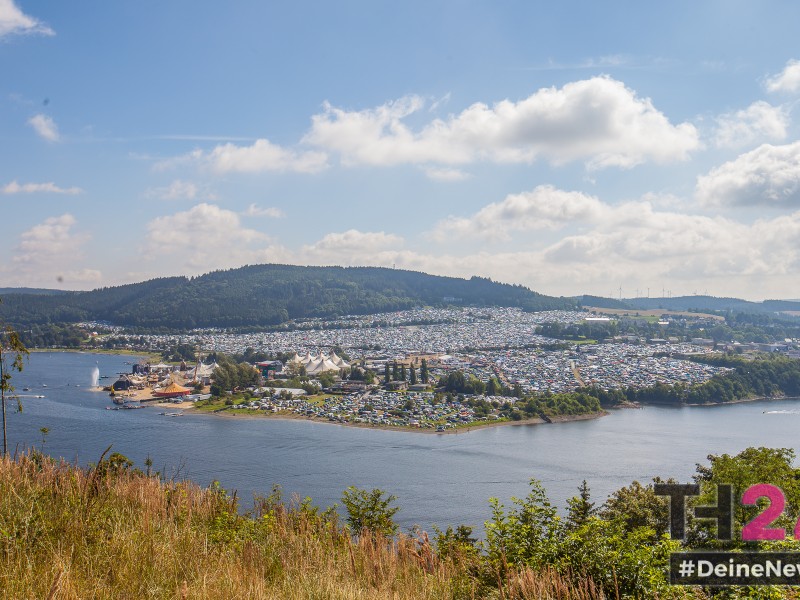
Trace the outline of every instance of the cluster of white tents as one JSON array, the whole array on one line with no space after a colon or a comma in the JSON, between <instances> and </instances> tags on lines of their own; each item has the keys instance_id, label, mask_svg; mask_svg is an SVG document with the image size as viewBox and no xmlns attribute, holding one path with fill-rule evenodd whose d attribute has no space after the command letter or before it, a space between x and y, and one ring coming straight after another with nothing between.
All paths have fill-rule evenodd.
<instances>
[{"instance_id":1,"label":"cluster of white tents","mask_svg":"<svg viewBox=\"0 0 800 600\"><path fill-rule=\"evenodd\" d=\"M319 356L315 356L308 353L301 358L296 352L293 357L287 361L287 365L295 365L298 367L304 367L307 375L318 375L327 371L333 371L340 372L341 370L350 368L350 365L334 352L329 355L321 352Z\"/></svg>"}]
</instances>

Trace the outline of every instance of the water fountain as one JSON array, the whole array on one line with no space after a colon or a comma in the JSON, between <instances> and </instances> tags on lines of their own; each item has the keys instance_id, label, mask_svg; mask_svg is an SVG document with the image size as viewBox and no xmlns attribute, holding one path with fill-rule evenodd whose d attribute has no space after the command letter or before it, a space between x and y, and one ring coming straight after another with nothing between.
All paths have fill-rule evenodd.
<instances>
[{"instance_id":1,"label":"water fountain","mask_svg":"<svg viewBox=\"0 0 800 600\"><path fill-rule=\"evenodd\" d=\"M96 388L97 386L98 388L99 376L99 368L96 364L95 366L92 370L91 381L91 386Z\"/></svg>"}]
</instances>

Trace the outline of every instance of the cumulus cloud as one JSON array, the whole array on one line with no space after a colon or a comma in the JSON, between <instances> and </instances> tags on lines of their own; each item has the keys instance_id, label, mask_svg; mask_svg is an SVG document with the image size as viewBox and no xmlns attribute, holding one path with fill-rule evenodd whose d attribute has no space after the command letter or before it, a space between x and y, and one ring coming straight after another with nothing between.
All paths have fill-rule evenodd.
<instances>
[{"instance_id":1,"label":"cumulus cloud","mask_svg":"<svg viewBox=\"0 0 800 600\"><path fill-rule=\"evenodd\" d=\"M508 195L503 201L489 204L470 217L450 217L438 223L433 232L434 238L441 241L448 240L453 236L497 240L508 240L513 232L560 228L569 223L594 220L608 208L596 198L579 192L563 191L548 185L542 185L529 192Z\"/></svg>"},{"instance_id":2,"label":"cumulus cloud","mask_svg":"<svg viewBox=\"0 0 800 600\"><path fill-rule=\"evenodd\" d=\"M99 270L81 267L78 263L84 258L83 247L89 239L89 234L75 231L76 221L75 217L68 213L55 217L51 217L22 233L11 260L11 272L18 285L82 287L99 282L102 276Z\"/></svg>"},{"instance_id":3,"label":"cumulus cloud","mask_svg":"<svg viewBox=\"0 0 800 600\"><path fill-rule=\"evenodd\" d=\"M51 142L56 142L60 140L60 135L57 126L51 117L42 114L38 114L28 120L28 124L30 124L38 135L44 139Z\"/></svg>"},{"instance_id":4,"label":"cumulus cloud","mask_svg":"<svg viewBox=\"0 0 800 600\"><path fill-rule=\"evenodd\" d=\"M20 184L15 180L0 188L0 193L9 195L16 194L49 193L72 195L77 195L84 191L80 188L76 187L62 188L51 182L41 183L32 183Z\"/></svg>"},{"instance_id":5,"label":"cumulus cloud","mask_svg":"<svg viewBox=\"0 0 800 600\"><path fill-rule=\"evenodd\" d=\"M54 258L67 255L74 255L74 250L89 238L85 235L72 233L73 227L76 223L76 219L70 214L65 214L58 217L51 217L21 234L17 254L13 257L14 262L26 264L42 264Z\"/></svg>"},{"instance_id":6,"label":"cumulus cloud","mask_svg":"<svg viewBox=\"0 0 800 600\"><path fill-rule=\"evenodd\" d=\"M156 218L148 223L143 255L149 260L168 261L176 268L193 274L250 263L278 261L285 255L279 246L274 245L266 234L243 226L237 213L212 204L201 203L186 211Z\"/></svg>"},{"instance_id":7,"label":"cumulus cloud","mask_svg":"<svg viewBox=\"0 0 800 600\"><path fill-rule=\"evenodd\" d=\"M739 147L749 145L763 140L778 141L786 139L789 122L789 113L784 107L775 107L764 101L757 101L745 109L724 114L717 118L717 127L714 137L714 142L717 147Z\"/></svg>"},{"instance_id":8,"label":"cumulus cloud","mask_svg":"<svg viewBox=\"0 0 800 600\"><path fill-rule=\"evenodd\" d=\"M711 170L708 174L698 177L696 188L696 197L702 202L709 205L730 205L734 206L755 205L796 206L800 205L800 141L785 145L776 145L765 144Z\"/></svg>"},{"instance_id":9,"label":"cumulus cloud","mask_svg":"<svg viewBox=\"0 0 800 600\"><path fill-rule=\"evenodd\" d=\"M16 6L13 0L0 0L0 39L6 36L14 34L37 34L50 36L55 35L54 31L36 19L25 14Z\"/></svg>"},{"instance_id":10,"label":"cumulus cloud","mask_svg":"<svg viewBox=\"0 0 800 600\"><path fill-rule=\"evenodd\" d=\"M514 251L492 252L483 247L479 237L468 255L404 250L397 244L387 244L375 250L365 263L364 252L347 261L345 253L327 264L354 264L391 265L443 275L459 276L484 275L502 281L522 284L549 294L609 293L620 283L641 289L667 284L668 288L685 293L707 289L719 294L739 294L757 282L759 293L783 297L800 294L800 243L800 211L774 219L763 219L750 224L743 224L726 218L687 214L655 209L646 200L612 206L593 197L575 198L572 206L586 205L580 213L584 226L579 233L569 234L553 242L541 237L520 236L526 247ZM294 256L297 262L310 261L306 253ZM559 226L565 233L570 222L565 219ZM495 210L501 221L508 222L500 210ZM478 212L486 216L494 211ZM501 207L507 200L493 206Z\"/></svg>"},{"instance_id":11,"label":"cumulus cloud","mask_svg":"<svg viewBox=\"0 0 800 600\"><path fill-rule=\"evenodd\" d=\"M164 200L194 200L202 197L206 199L213 199L214 195L204 191L195 183L178 179L172 182L167 186L148 189L145 196L152 198L156 198Z\"/></svg>"},{"instance_id":12,"label":"cumulus cloud","mask_svg":"<svg viewBox=\"0 0 800 600\"><path fill-rule=\"evenodd\" d=\"M770 92L795 92L800 91L800 60L789 60L783 70L778 74L766 79L766 89Z\"/></svg>"},{"instance_id":13,"label":"cumulus cloud","mask_svg":"<svg viewBox=\"0 0 800 600\"><path fill-rule=\"evenodd\" d=\"M352 257L359 257L369 263L369 255L403 244L403 237L383 232L363 232L353 229L340 233L330 233L314 244L303 248L303 252L308 255L321 257L330 256L335 258Z\"/></svg>"},{"instance_id":14,"label":"cumulus cloud","mask_svg":"<svg viewBox=\"0 0 800 600\"><path fill-rule=\"evenodd\" d=\"M324 152L312 151L295 151L272 143L265 139L258 139L250 146L238 146L232 143L216 146L212 151L207 153L196 151L189 156L191 160L198 161L207 165L216 172L221 173L295 172L304 173L314 173L324 170L327 166L327 156Z\"/></svg>"},{"instance_id":15,"label":"cumulus cloud","mask_svg":"<svg viewBox=\"0 0 800 600\"><path fill-rule=\"evenodd\" d=\"M243 213L245 216L252 217L282 218L285 217L285 213L282 209L275 207L261 207L254 203L251 203Z\"/></svg>"},{"instance_id":16,"label":"cumulus cloud","mask_svg":"<svg viewBox=\"0 0 800 600\"><path fill-rule=\"evenodd\" d=\"M684 160L700 145L697 130L689 123L674 125L648 99L639 97L622 83L608 77L595 78L569 83L561 88L543 88L521 101L504 100L490 106L479 102L446 119L435 119L415 132L407 123L407 118L420 112L426 104L422 98L413 95L367 110L349 111L326 104L324 112L313 117L311 130L304 138L304 142L339 154L344 164L390 165L407 164L462 165L481 160L511 163L530 163L543 158L556 165L582 159L591 168L619 167L628 168L647 161L662 163Z\"/></svg>"}]
</instances>

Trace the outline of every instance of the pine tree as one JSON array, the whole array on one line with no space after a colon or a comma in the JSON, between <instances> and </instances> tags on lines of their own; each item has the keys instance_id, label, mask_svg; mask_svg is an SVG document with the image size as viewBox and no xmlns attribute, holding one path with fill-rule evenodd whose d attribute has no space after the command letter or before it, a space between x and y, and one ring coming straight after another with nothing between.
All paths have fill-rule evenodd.
<instances>
[{"instance_id":1,"label":"pine tree","mask_svg":"<svg viewBox=\"0 0 800 600\"><path fill-rule=\"evenodd\" d=\"M398 366L396 362L394 362L392 368L392 379L395 381L399 380L399 373Z\"/></svg>"},{"instance_id":2,"label":"pine tree","mask_svg":"<svg viewBox=\"0 0 800 600\"><path fill-rule=\"evenodd\" d=\"M406 367L403 363L400 368L400 380L402 381L406 381L407 377Z\"/></svg>"},{"instance_id":3,"label":"pine tree","mask_svg":"<svg viewBox=\"0 0 800 600\"><path fill-rule=\"evenodd\" d=\"M412 385L416 385L417 383L417 377L416 370L413 364L410 367L410 384Z\"/></svg>"},{"instance_id":4,"label":"pine tree","mask_svg":"<svg viewBox=\"0 0 800 600\"><path fill-rule=\"evenodd\" d=\"M423 358L421 362L420 374L420 378L423 384L429 384L429 379L428 368L426 359Z\"/></svg>"},{"instance_id":5,"label":"pine tree","mask_svg":"<svg viewBox=\"0 0 800 600\"><path fill-rule=\"evenodd\" d=\"M589 518L597 513L594 502L591 502L590 495L590 490L586 480L583 480L578 489L579 495L568 500L568 510L567 523L570 528L574 529L579 527L585 523Z\"/></svg>"},{"instance_id":6,"label":"pine tree","mask_svg":"<svg viewBox=\"0 0 800 600\"><path fill-rule=\"evenodd\" d=\"M385 362L384 375L384 383L388 384L390 381L390 370L388 362L386 364Z\"/></svg>"}]
</instances>

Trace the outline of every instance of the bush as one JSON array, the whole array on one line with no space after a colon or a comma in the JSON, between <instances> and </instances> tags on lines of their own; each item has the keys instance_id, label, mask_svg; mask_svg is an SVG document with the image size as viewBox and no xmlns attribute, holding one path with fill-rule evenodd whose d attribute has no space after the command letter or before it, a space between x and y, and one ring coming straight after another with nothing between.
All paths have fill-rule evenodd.
<instances>
[{"instance_id":1,"label":"bush","mask_svg":"<svg viewBox=\"0 0 800 600\"><path fill-rule=\"evenodd\" d=\"M397 533L398 527L393 518L399 508L390 506L397 498L393 495L385 496L385 492L377 488L369 491L350 486L343 492L342 501L348 513L347 522L351 530L357 534L367 531L378 535L391 536Z\"/></svg>"}]
</instances>

